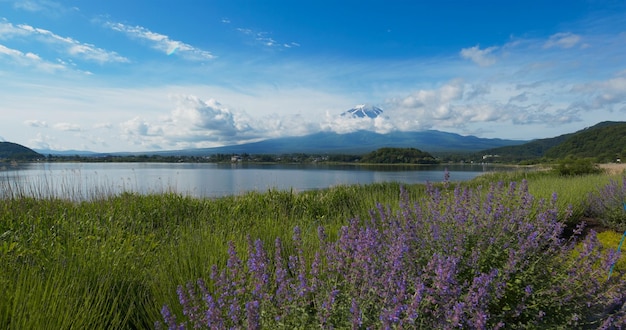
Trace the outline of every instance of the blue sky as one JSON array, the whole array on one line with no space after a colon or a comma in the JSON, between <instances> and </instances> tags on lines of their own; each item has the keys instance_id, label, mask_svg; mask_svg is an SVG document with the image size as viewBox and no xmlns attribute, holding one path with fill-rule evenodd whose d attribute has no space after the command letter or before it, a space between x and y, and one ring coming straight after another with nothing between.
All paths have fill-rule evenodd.
<instances>
[{"instance_id":1,"label":"blue sky","mask_svg":"<svg viewBox=\"0 0 626 330\"><path fill-rule=\"evenodd\" d=\"M0 140L15 142L37 149L88 150L101 152L167 150L245 143L273 137L304 135L322 131L348 132L364 129L380 132L433 129L488 138L529 139L551 137L588 127L605 120L626 120L626 2L593 0L550 1L358 1L122 0L0 0ZM339 116L357 104L371 104L384 109L384 117L374 119Z\"/></svg>"}]
</instances>

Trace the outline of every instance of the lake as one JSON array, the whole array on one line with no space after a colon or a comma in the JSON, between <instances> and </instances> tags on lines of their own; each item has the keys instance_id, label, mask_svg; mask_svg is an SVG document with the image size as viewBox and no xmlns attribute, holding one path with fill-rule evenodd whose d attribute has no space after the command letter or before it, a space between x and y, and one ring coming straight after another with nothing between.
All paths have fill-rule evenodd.
<instances>
[{"instance_id":1,"label":"lake","mask_svg":"<svg viewBox=\"0 0 626 330\"><path fill-rule=\"evenodd\" d=\"M241 194L251 191L266 191L270 189L301 191L326 188L339 185L364 184L387 182L398 182L410 184L443 181L445 168L449 169L450 181L465 181L487 172L500 171L506 168L493 165L470 165L382 166L311 164L301 165L261 164L169 163L25 163L14 165L0 165L0 196L18 194L39 197L57 196L65 199L82 200L120 193L125 191L143 193L175 192L196 197L216 197Z\"/></svg>"}]
</instances>

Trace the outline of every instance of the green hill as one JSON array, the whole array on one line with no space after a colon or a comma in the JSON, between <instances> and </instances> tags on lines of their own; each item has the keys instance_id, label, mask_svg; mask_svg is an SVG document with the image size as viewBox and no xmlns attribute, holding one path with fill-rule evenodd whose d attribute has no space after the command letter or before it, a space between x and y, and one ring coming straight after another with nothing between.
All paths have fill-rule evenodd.
<instances>
[{"instance_id":1,"label":"green hill","mask_svg":"<svg viewBox=\"0 0 626 330\"><path fill-rule=\"evenodd\" d=\"M533 140L533 141L519 145L513 146L507 146L485 150L481 152L484 155L498 155L498 159L502 162L518 162L542 158L548 150L567 140L574 133L568 133L557 137Z\"/></svg>"},{"instance_id":2,"label":"green hill","mask_svg":"<svg viewBox=\"0 0 626 330\"><path fill-rule=\"evenodd\" d=\"M545 157L553 159L558 159L567 157L586 158L592 158L599 162L612 162L619 158L626 156L626 122L603 122L596 125L577 132L561 143L553 147L546 151Z\"/></svg>"},{"instance_id":3,"label":"green hill","mask_svg":"<svg viewBox=\"0 0 626 330\"><path fill-rule=\"evenodd\" d=\"M12 160L21 161L26 161L33 160L44 157L42 155L24 146L15 143L7 142L0 142L0 161Z\"/></svg>"},{"instance_id":4,"label":"green hill","mask_svg":"<svg viewBox=\"0 0 626 330\"><path fill-rule=\"evenodd\" d=\"M498 160L502 162L517 162L535 160L542 158L553 159L560 159L569 157L584 158L591 158L598 162L613 162L618 158L622 158L626 157L626 122L607 122L600 123L576 132L562 135L552 138L540 139L519 145L502 147L485 150L481 152L484 155L498 155Z\"/></svg>"}]
</instances>

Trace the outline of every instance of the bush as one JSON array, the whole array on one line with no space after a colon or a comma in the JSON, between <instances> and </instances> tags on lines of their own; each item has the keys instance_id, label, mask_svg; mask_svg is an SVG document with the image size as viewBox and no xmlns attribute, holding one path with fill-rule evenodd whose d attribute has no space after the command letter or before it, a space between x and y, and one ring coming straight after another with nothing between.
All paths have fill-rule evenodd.
<instances>
[{"instance_id":1,"label":"bush","mask_svg":"<svg viewBox=\"0 0 626 330\"><path fill-rule=\"evenodd\" d=\"M165 325L172 329L182 326L201 328L376 328L535 328L598 326L621 326L626 315L619 308L625 301L626 282L617 274L607 281L608 268L618 259L613 249L605 253L593 232L579 242L577 238L583 228L578 226L573 238L562 239L563 223L557 220L556 195L550 200L536 200L528 193L527 182L492 185L485 195L481 189L436 189L429 185L426 196L414 203L404 196L396 212L380 204L367 221L353 219L342 229L336 241L328 241L323 228L319 229L320 248L311 260L305 260L299 228L294 229L294 252L288 256L283 252L281 240L276 240L273 258L269 255L260 240L248 240L248 253L240 256L231 242L227 267L221 270L214 266L209 282L202 279L178 288L179 302L183 308L183 315L173 315L167 305L162 309Z\"/></svg>"},{"instance_id":2,"label":"bush","mask_svg":"<svg viewBox=\"0 0 626 330\"><path fill-rule=\"evenodd\" d=\"M581 158L577 159L573 158L568 158L559 162L559 163L555 169L560 175L567 176L573 176L591 174L595 174L603 171L591 159L587 158Z\"/></svg>"},{"instance_id":3,"label":"bush","mask_svg":"<svg viewBox=\"0 0 626 330\"><path fill-rule=\"evenodd\" d=\"M621 185L618 181L611 179L608 184L589 194L589 206L588 215L590 216L599 218L602 224L612 229L619 231L626 231L626 175L622 179Z\"/></svg>"}]
</instances>

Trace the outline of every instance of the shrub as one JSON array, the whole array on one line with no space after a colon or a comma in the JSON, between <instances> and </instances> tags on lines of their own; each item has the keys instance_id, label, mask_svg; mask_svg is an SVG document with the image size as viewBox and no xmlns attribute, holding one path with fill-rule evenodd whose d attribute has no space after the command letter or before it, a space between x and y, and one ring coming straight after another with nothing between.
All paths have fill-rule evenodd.
<instances>
[{"instance_id":1,"label":"shrub","mask_svg":"<svg viewBox=\"0 0 626 330\"><path fill-rule=\"evenodd\" d=\"M611 179L609 183L606 185L589 194L589 207L588 214L589 216L598 217L602 224L612 229L619 231L626 231L626 176L623 175L621 185L618 181Z\"/></svg>"},{"instance_id":2,"label":"shrub","mask_svg":"<svg viewBox=\"0 0 626 330\"><path fill-rule=\"evenodd\" d=\"M594 163L592 159L586 158L567 158L562 160L561 160L555 169L558 174L565 176L573 176L589 174L595 174L603 171Z\"/></svg>"},{"instance_id":3,"label":"shrub","mask_svg":"<svg viewBox=\"0 0 626 330\"><path fill-rule=\"evenodd\" d=\"M578 226L573 238L562 238L563 224L557 220L556 195L550 200L535 200L528 192L526 182L494 185L484 194L481 189L436 189L429 185L426 196L414 203L403 197L398 212L379 204L367 221L353 219L342 229L336 241L328 241L323 228L319 228L320 250L316 251L313 260L305 260L299 228L294 229L294 254L284 255L281 240L276 240L274 256L270 257L260 240L248 240L248 254L239 255L231 242L227 267L221 270L214 266L208 283L202 279L178 288L179 301L183 308L183 315L173 315L167 305L162 310L165 325L172 329L180 327L209 328L376 328L539 328L623 325L625 314L619 308L625 301L626 282L617 274L607 281L608 268L618 259L614 250L603 251L593 231L585 239L577 240L584 226Z\"/></svg>"}]
</instances>

